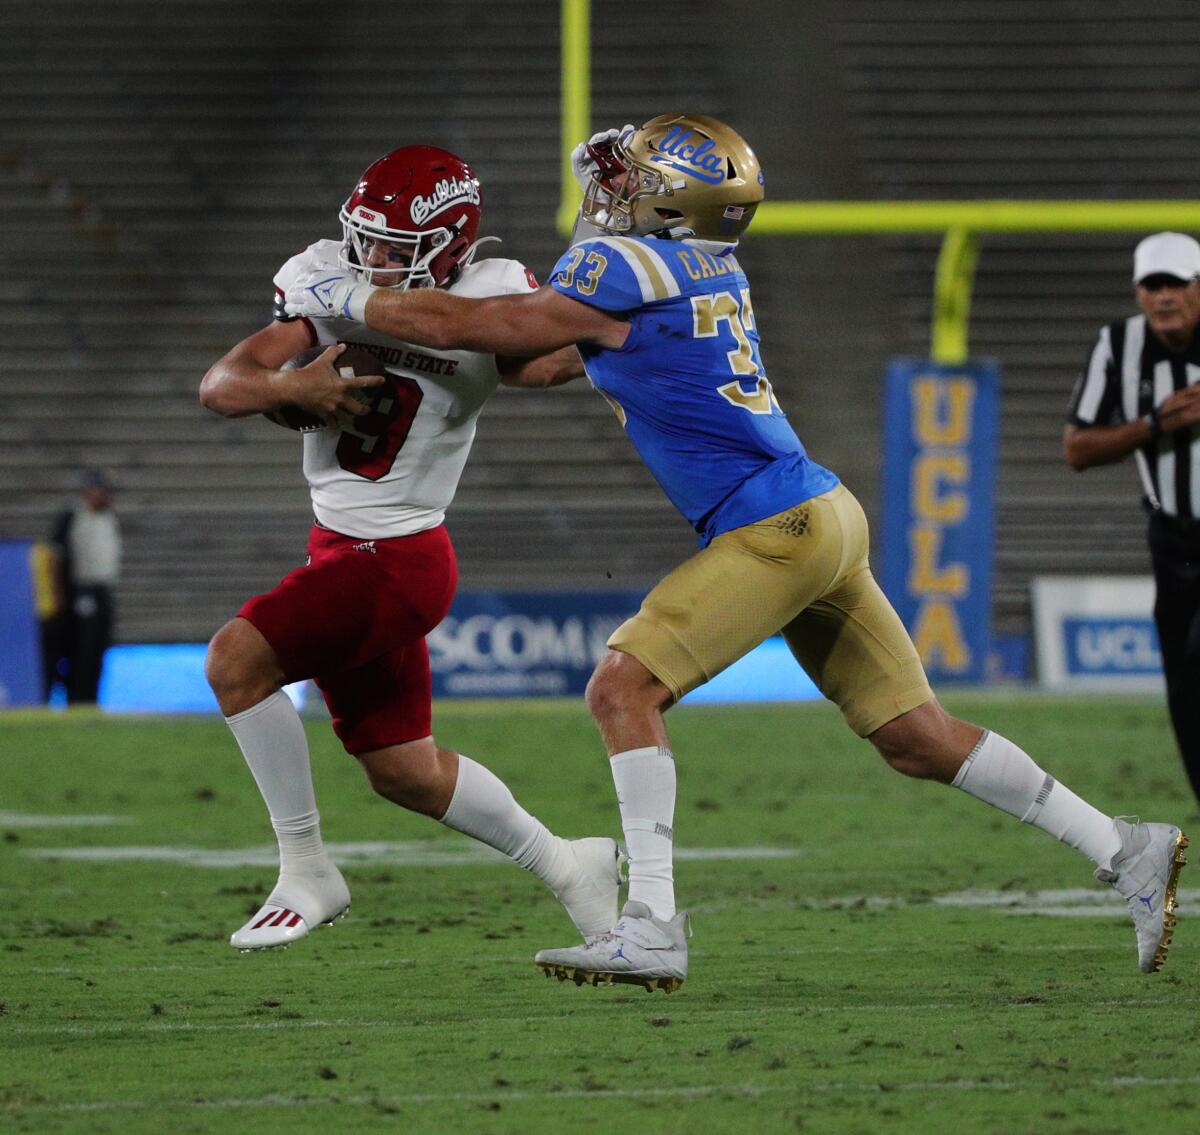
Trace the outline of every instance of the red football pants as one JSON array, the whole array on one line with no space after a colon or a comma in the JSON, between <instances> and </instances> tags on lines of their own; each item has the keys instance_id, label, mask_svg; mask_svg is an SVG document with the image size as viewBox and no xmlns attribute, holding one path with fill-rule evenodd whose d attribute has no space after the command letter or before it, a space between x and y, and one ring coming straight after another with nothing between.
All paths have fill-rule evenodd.
<instances>
[{"instance_id":1,"label":"red football pants","mask_svg":"<svg viewBox=\"0 0 1200 1135\"><path fill-rule=\"evenodd\" d=\"M312 678L321 690L332 716L333 728L348 752L356 755L427 736L431 734L431 680L425 636L447 615L457 584L457 568L452 544L443 526L409 536L363 541L314 524L308 540L309 564L287 574L273 590L249 600L237 614L252 623L271 645L289 682Z\"/></svg>"}]
</instances>

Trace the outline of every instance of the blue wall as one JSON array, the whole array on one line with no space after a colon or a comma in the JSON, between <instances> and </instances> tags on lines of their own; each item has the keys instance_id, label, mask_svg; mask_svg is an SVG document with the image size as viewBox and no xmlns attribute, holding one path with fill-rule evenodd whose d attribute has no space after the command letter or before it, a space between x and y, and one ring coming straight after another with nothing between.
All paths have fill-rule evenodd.
<instances>
[{"instance_id":1,"label":"blue wall","mask_svg":"<svg viewBox=\"0 0 1200 1135\"><path fill-rule=\"evenodd\" d=\"M591 670L605 654L607 635L637 609L643 595L638 591L537 593L461 592L449 616L429 637L435 697L582 697ZM216 712L217 707L203 675L205 647L201 644L113 646L107 653L100 691L100 707L116 712ZM780 639L771 639L684 700L689 703L808 700L821 697ZM303 696L303 687L290 689L294 701Z\"/></svg>"},{"instance_id":2,"label":"blue wall","mask_svg":"<svg viewBox=\"0 0 1200 1135\"><path fill-rule=\"evenodd\" d=\"M40 626L36 616L31 562L32 544L27 541L0 541L0 706L36 705L42 701L41 650Z\"/></svg>"}]
</instances>

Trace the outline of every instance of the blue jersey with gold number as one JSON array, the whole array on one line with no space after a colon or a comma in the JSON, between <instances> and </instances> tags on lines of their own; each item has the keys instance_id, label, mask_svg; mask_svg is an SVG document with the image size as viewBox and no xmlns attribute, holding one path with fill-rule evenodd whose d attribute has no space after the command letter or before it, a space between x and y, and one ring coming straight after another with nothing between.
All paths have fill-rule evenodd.
<instances>
[{"instance_id":1,"label":"blue jersey with gold number","mask_svg":"<svg viewBox=\"0 0 1200 1135\"><path fill-rule=\"evenodd\" d=\"M564 295L628 319L632 329L621 349L578 345L590 380L612 405L640 456L677 508L700 534L703 547L719 534L765 518L833 488L839 481L833 473L812 461L779 406L762 365L747 279L730 250L703 241L672 241L643 237L596 237L573 246L556 265L549 284Z\"/></svg>"}]
</instances>

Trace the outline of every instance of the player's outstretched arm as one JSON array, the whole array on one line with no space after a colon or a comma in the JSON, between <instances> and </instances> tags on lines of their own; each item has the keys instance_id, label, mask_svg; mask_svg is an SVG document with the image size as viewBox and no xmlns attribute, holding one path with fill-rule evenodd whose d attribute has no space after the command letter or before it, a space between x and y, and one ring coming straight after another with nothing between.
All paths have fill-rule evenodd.
<instances>
[{"instance_id":1,"label":"player's outstretched arm","mask_svg":"<svg viewBox=\"0 0 1200 1135\"><path fill-rule=\"evenodd\" d=\"M345 378L336 370L336 358L345 349L343 344L335 344L306 366L283 371L283 364L310 345L308 331L300 321L273 323L238 343L209 369L200 384L200 403L225 417L241 417L275 409L286 404L295 405L332 423L340 416L368 413L369 408L353 396L357 390L384 382L383 375Z\"/></svg>"},{"instance_id":2,"label":"player's outstretched arm","mask_svg":"<svg viewBox=\"0 0 1200 1135\"><path fill-rule=\"evenodd\" d=\"M440 349L463 349L510 356L539 356L580 342L615 348L624 344L630 325L605 312L563 295L546 285L533 293L471 300L431 289L403 292L379 289L372 294L364 309L368 325L401 339Z\"/></svg>"},{"instance_id":3,"label":"player's outstretched arm","mask_svg":"<svg viewBox=\"0 0 1200 1135\"><path fill-rule=\"evenodd\" d=\"M629 332L628 323L596 308L567 297L546 286L530 294L474 299L451 295L439 289L402 290L369 287L343 272L318 271L301 278L286 293L285 311L294 316L350 318L403 341L443 350L467 350L500 355L533 357L583 342L614 348L622 346Z\"/></svg>"}]
</instances>

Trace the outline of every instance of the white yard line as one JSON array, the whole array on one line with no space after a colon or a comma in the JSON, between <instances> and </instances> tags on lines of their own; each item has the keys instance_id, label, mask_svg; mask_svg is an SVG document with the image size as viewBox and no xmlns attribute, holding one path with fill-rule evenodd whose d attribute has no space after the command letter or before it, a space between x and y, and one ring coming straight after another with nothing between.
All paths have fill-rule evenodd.
<instances>
[{"instance_id":1,"label":"white yard line","mask_svg":"<svg viewBox=\"0 0 1200 1135\"><path fill-rule=\"evenodd\" d=\"M748 907L760 910L786 910L800 914L809 911L881 911L936 908L949 909L985 909L1007 914L1077 917L1128 918L1128 909L1124 900L1109 887L1098 885L1090 888L1062 888L1033 891L972 889L921 898L860 894L803 900L780 898L774 900L742 899L699 904L691 908L692 914L719 914L731 911L743 911ZM1200 905L1200 889L1179 889L1180 918Z\"/></svg>"},{"instance_id":2,"label":"white yard line","mask_svg":"<svg viewBox=\"0 0 1200 1135\"><path fill-rule=\"evenodd\" d=\"M145 846L51 848L25 849L22 854L29 858L41 860L99 862L143 861L182 863L190 866L210 868L273 867L278 866L278 850L274 844L235 849L206 849L193 847L149 845ZM472 841L447 839L436 841L374 841L326 844L331 856L339 865L351 866L384 864L423 867L507 864L511 861L500 852ZM693 848L681 847L675 850L676 861L749 861L793 859L806 855L802 849L762 847Z\"/></svg>"},{"instance_id":3,"label":"white yard line","mask_svg":"<svg viewBox=\"0 0 1200 1135\"><path fill-rule=\"evenodd\" d=\"M0 811L0 826L11 829L22 828L48 828L107 826L132 822L132 817L107 815L80 815L64 814L44 815L32 814L10 811Z\"/></svg>"},{"instance_id":4,"label":"white yard line","mask_svg":"<svg viewBox=\"0 0 1200 1135\"><path fill-rule=\"evenodd\" d=\"M744 909L807 911L926 909L988 909L1002 914L1078 918L1128 918L1127 906L1111 888L1098 886L1030 891L972 889L920 898L863 894L811 899L781 897L769 900L743 898L704 904L693 908L693 913L705 914ZM172 845L41 848L22 849L21 855L38 860L104 863L127 862L166 862L201 868L226 869L249 868L276 869L278 850L273 844L231 849L211 849ZM326 845L335 861L346 868L383 865L426 868L509 864L506 857L489 847L464 839L342 842ZM676 847L674 856L678 862L793 861L816 853L808 849L757 846L704 848ZM27 826L35 826L34 821L53 820L72 825L125 822L125 817L60 817L26 816ZM1200 889L1179 890L1182 917L1200 904ZM0 819L11 817L17 813L0 813Z\"/></svg>"}]
</instances>

